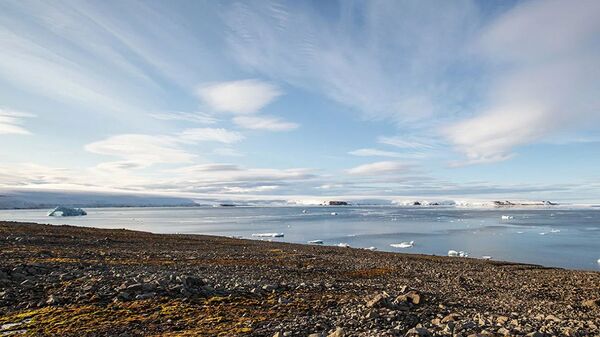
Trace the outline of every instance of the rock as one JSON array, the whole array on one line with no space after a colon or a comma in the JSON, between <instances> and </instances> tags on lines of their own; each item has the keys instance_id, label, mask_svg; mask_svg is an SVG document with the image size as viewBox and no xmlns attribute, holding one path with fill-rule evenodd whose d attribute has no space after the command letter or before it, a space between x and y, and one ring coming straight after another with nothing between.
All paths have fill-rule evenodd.
<instances>
[{"instance_id":1,"label":"rock","mask_svg":"<svg viewBox=\"0 0 600 337\"><path fill-rule=\"evenodd\" d=\"M283 333L281 332L277 332L272 336L275 337L283 337Z\"/></svg>"},{"instance_id":2,"label":"rock","mask_svg":"<svg viewBox=\"0 0 600 337\"><path fill-rule=\"evenodd\" d=\"M343 328L339 327L335 330L335 331L327 336L328 337L343 337L345 336L345 332Z\"/></svg>"},{"instance_id":3,"label":"rock","mask_svg":"<svg viewBox=\"0 0 600 337\"><path fill-rule=\"evenodd\" d=\"M546 321L549 321L560 322L563 321L559 318L553 315L547 315L545 318Z\"/></svg>"},{"instance_id":4,"label":"rock","mask_svg":"<svg viewBox=\"0 0 600 337\"><path fill-rule=\"evenodd\" d=\"M196 277L185 275L178 277L181 282L184 288L189 291L192 290L196 290L201 287L205 285L205 282L201 279Z\"/></svg>"},{"instance_id":5,"label":"rock","mask_svg":"<svg viewBox=\"0 0 600 337\"><path fill-rule=\"evenodd\" d=\"M592 308L596 307L600 307L600 299L592 299L584 301L583 300L582 305L585 307Z\"/></svg>"},{"instance_id":6,"label":"rock","mask_svg":"<svg viewBox=\"0 0 600 337\"><path fill-rule=\"evenodd\" d=\"M126 301L131 299L131 294L129 292L123 291L121 292L119 292L116 299Z\"/></svg>"},{"instance_id":7,"label":"rock","mask_svg":"<svg viewBox=\"0 0 600 337\"><path fill-rule=\"evenodd\" d=\"M460 315L453 313L444 317L441 321L441 323L446 323L456 321L460 316Z\"/></svg>"},{"instance_id":8,"label":"rock","mask_svg":"<svg viewBox=\"0 0 600 337\"><path fill-rule=\"evenodd\" d=\"M137 301L138 300L143 300L153 298L155 295L155 293L143 293L145 294L140 294L135 297Z\"/></svg>"},{"instance_id":9,"label":"rock","mask_svg":"<svg viewBox=\"0 0 600 337\"><path fill-rule=\"evenodd\" d=\"M268 284L263 286L262 285L262 289L268 292L270 292L276 290L278 287L276 285Z\"/></svg>"},{"instance_id":10,"label":"rock","mask_svg":"<svg viewBox=\"0 0 600 337\"><path fill-rule=\"evenodd\" d=\"M429 330L424 328L411 328L405 335L405 337L420 337L431 336L431 334Z\"/></svg>"},{"instance_id":11,"label":"rock","mask_svg":"<svg viewBox=\"0 0 600 337\"><path fill-rule=\"evenodd\" d=\"M455 323L451 321L452 322L448 322L443 330L444 333L451 334L454 332L454 329L456 325Z\"/></svg>"},{"instance_id":12,"label":"rock","mask_svg":"<svg viewBox=\"0 0 600 337\"><path fill-rule=\"evenodd\" d=\"M311 334L310 334L306 337L322 337L325 335L322 333L313 333Z\"/></svg>"},{"instance_id":13,"label":"rock","mask_svg":"<svg viewBox=\"0 0 600 337\"><path fill-rule=\"evenodd\" d=\"M496 331L498 332L498 333L504 336L506 336L510 335L510 331L507 329L503 327L502 327Z\"/></svg>"},{"instance_id":14,"label":"rock","mask_svg":"<svg viewBox=\"0 0 600 337\"><path fill-rule=\"evenodd\" d=\"M401 302L411 303L417 305L421 303L421 295L416 291L412 290L403 295L398 296L395 301L397 303L403 303Z\"/></svg>"},{"instance_id":15,"label":"rock","mask_svg":"<svg viewBox=\"0 0 600 337\"><path fill-rule=\"evenodd\" d=\"M389 305L389 296L385 293L380 293L382 294L378 294L372 298L373 299L367 301L366 306L370 308L384 307L388 305Z\"/></svg>"},{"instance_id":16,"label":"rock","mask_svg":"<svg viewBox=\"0 0 600 337\"><path fill-rule=\"evenodd\" d=\"M126 290L131 293L137 293L143 291L144 288L142 284L138 283L134 284L133 284L126 287L125 290Z\"/></svg>"},{"instance_id":17,"label":"rock","mask_svg":"<svg viewBox=\"0 0 600 337\"><path fill-rule=\"evenodd\" d=\"M49 305L57 305L61 303L62 301L63 300L59 297L52 295L47 299L46 304Z\"/></svg>"},{"instance_id":18,"label":"rock","mask_svg":"<svg viewBox=\"0 0 600 337\"><path fill-rule=\"evenodd\" d=\"M377 310L371 309L365 316L365 318L370 319L374 319L379 317L380 316Z\"/></svg>"},{"instance_id":19,"label":"rock","mask_svg":"<svg viewBox=\"0 0 600 337\"><path fill-rule=\"evenodd\" d=\"M496 322L501 325L504 325L507 321L508 323L509 318L505 316L499 316L496 318Z\"/></svg>"},{"instance_id":20,"label":"rock","mask_svg":"<svg viewBox=\"0 0 600 337\"><path fill-rule=\"evenodd\" d=\"M46 258L53 257L53 255L51 251L46 250L42 250L38 252L38 256L42 258Z\"/></svg>"}]
</instances>

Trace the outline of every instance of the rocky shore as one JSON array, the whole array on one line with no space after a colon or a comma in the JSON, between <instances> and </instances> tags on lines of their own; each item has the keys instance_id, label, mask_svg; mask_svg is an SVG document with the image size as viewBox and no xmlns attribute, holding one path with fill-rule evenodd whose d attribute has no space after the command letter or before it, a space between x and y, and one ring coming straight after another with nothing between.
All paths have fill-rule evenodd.
<instances>
[{"instance_id":1,"label":"rocky shore","mask_svg":"<svg viewBox=\"0 0 600 337\"><path fill-rule=\"evenodd\" d=\"M0 222L0 336L355 336L600 336L600 273L547 268L539 266L471 259L374 252L358 249L287 244L195 235L161 235L132 231Z\"/></svg>"}]
</instances>

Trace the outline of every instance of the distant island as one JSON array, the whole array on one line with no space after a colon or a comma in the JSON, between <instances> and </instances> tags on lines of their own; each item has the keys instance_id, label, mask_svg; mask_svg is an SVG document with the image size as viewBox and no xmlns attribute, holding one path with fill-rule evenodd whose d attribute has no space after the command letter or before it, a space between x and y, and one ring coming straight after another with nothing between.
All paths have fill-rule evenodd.
<instances>
[{"instance_id":1,"label":"distant island","mask_svg":"<svg viewBox=\"0 0 600 337\"><path fill-rule=\"evenodd\" d=\"M16 191L6 191L0 192L0 209L53 209L58 205L74 208L129 207L187 207L200 206L193 199L147 194L119 193L111 193L68 191L40 191L18 190Z\"/></svg>"},{"instance_id":2,"label":"distant island","mask_svg":"<svg viewBox=\"0 0 600 337\"><path fill-rule=\"evenodd\" d=\"M344 206L349 205L349 203L345 201L329 201L325 203L330 206Z\"/></svg>"}]
</instances>

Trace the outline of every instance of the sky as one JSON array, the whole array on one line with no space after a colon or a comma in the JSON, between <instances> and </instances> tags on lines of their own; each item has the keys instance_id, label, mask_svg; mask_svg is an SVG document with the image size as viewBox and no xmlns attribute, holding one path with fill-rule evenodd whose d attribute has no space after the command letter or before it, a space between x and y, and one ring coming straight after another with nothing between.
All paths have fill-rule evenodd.
<instances>
[{"instance_id":1,"label":"sky","mask_svg":"<svg viewBox=\"0 0 600 337\"><path fill-rule=\"evenodd\" d=\"M38 190L148 193L220 200L323 200L486 199L550 200L568 202L600 202L600 2L596 1L278 1L48 1L0 0L0 190Z\"/></svg>"}]
</instances>

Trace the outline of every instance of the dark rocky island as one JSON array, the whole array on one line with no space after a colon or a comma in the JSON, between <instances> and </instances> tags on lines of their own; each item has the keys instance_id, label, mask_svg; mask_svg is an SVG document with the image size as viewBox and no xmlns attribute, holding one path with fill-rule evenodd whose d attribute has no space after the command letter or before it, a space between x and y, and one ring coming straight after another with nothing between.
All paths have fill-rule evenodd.
<instances>
[{"instance_id":1,"label":"dark rocky island","mask_svg":"<svg viewBox=\"0 0 600 337\"><path fill-rule=\"evenodd\" d=\"M472 259L375 252L358 249L275 243L196 235L161 235L132 231L0 222L0 335L55 336L453 336L600 336L600 273L547 268L540 266Z\"/></svg>"},{"instance_id":2,"label":"dark rocky island","mask_svg":"<svg viewBox=\"0 0 600 337\"><path fill-rule=\"evenodd\" d=\"M345 201L329 201L327 204L327 205L332 206L345 206L349 205L349 203Z\"/></svg>"}]
</instances>

